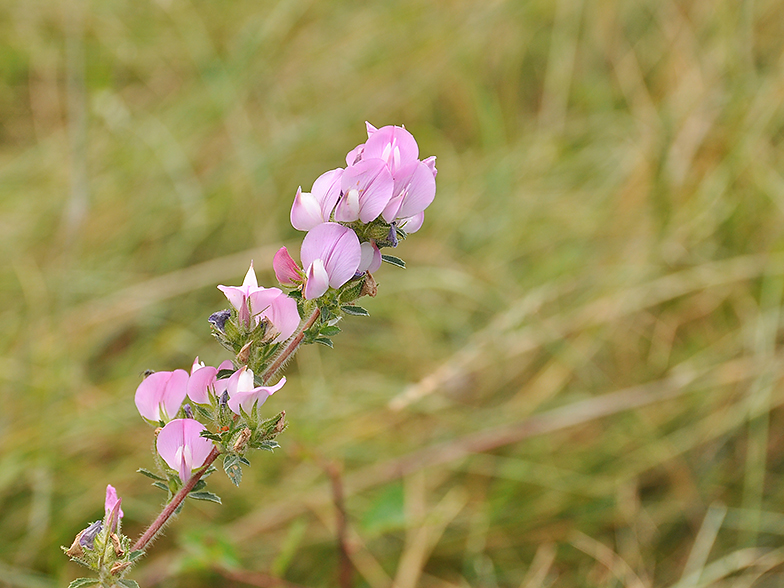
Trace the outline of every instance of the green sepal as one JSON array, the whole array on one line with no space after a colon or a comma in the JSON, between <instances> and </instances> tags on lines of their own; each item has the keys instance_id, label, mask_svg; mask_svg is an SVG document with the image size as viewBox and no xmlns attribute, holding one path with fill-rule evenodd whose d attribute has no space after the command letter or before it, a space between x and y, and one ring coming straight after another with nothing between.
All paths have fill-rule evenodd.
<instances>
[{"instance_id":1,"label":"green sepal","mask_svg":"<svg viewBox=\"0 0 784 588\"><path fill-rule=\"evenodd\" d=\"M342 305L341 309L345 314L353 316L370 316L370 314L367 310L362 307L354 305Z\"/></svg>"},{"instance_id":2,"label":"green sepal","mask_svg":"<svg viewBox=\"0 0 784 588\"><path fill-rule=\"evenodd\" d=\"M361 296L365 281L364 277L354 282L349 282L340 293L339 298L340 303L347 303L357 299Z\"/></svg>"},{"instance_id":3,"label":"green sepal","mask_svg":"<svg viewBox=\"0 0 784 588\"><path fill-rule=\"evenodd\" d=\"M165 482L167 478L164 478L144 468L139 468L136 472L154 480L159 481Z\"/></svg>"},{"instance_id":4,"label":"green sepal","mask_svg":"<svg viewBox=\"0 0 784 588\"><path fill-rule=\"evenodd\" d=\"M122 579L117 581L117 583L125 588L140 588L138 583L136 581L128 579Z\"/></svg>"},{"instance_id":5,"label":"green sepal","mask_svg":"<svg viewBox=\"0 0 784 588\"><path fill-rule=\"evenodd\" d=\"M201 416L206 420L210 421L213 417L212 413L203 406L195 403L193 403L192 406L196 413L197 413Z\"/></svg>"},{"instance_id":6,"label":"green sepal","mask_svg":"<svg viewBox=\"0 0 784 588\"><path fill-rule=\"evenodd\" d=\"M129 553L127 559L129 561L134 561L146 553L142 550L134 550Z\"/></svg>"},{"instance_id":7,"label":"green sepal","mask_svg":"<svg viewBox=\"0 0 784 588\"><path fill-rule=\"evenodd\" d=\"M330 348L334 347L332 340L326 337L316 337L313 342L326 346Z\"/></svg>"},{"instance_id":8,"label":"green sepal","mask_svg":"<svg viewBox=\"0 0 784 588\"><path fill-rule=\"evenodd\" d=\"M222 504L220 497L213 493L208 491L199 491L195 492L189 492L188 497L195 499L213 502L218 504Z\"/></svg>"},{"instance_id":9,"label":"green sepal","mask_svg":"<svg viewBox=\"0 0 784 588\"><path fill-rule=\"evenodd\" d=\"M382 261L401 268L403 269L407 268L405 262L401 259L397 257L389 255L382 254Z\"/></svg>"},{"instance_id":10,"label":"green sepal","mask_svg":"<svg viewBox=\"0 0 784 588\"><path fill-rule=\"evenodd\" d=\"M93 585L97 584L101 581L96 578L77 578L69 584L68 588L79 588Z\"/></svg>"}]
</instances>

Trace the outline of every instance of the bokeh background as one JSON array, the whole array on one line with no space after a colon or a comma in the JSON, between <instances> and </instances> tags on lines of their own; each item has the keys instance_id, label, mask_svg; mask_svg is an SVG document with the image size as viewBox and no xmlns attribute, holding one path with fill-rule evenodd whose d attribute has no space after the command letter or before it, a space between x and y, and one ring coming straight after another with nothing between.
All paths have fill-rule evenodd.
<instances>
[{"instance_id":1,"label":"bokeh background","mask_svg":"<svg viewBox=\"0 0 784 588\"><path fill-rule=\"evenodd\" d=\"M152 466L152 432L134 410L133 393L145 369L188 368L196 355L214 365L227 357L210 335L206 317L227 305L216 284L239 284L252 257L262 282L272 286L271 255L283 243L296 252L301 236L287 223L291 199L365 138L364 122L404 125L415 134L423 156L438 156L438 192L422 230L395 250L410 267L379 270L379 297L364 302L372 317L347 319L334 349L307 347L288 368L289 385L265 405L270 412L286 409L290 424L277 453L257 455L238 490L216 473L209 486L224 498L224 506L191 501L132 576L144 586L339 586L340 561L334 487L342 488L355 587L774 587L784 585L784 462L781 309L784 292L784 4L777 0L417 0L389 1L237 0L4 1L0 10L0 585L26 587L62 587L83 572L60 552L87 523L101 515L105 484L116 486L124 500L126 533L137 535L156 514L163 496L135 468Z\"/></svg>"}]
</instances>

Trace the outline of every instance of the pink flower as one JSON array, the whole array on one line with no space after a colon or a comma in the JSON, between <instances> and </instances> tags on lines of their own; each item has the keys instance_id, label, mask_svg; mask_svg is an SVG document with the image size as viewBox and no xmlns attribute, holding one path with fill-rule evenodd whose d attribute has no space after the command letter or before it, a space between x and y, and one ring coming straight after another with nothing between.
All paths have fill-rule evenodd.
<instances>
[{"instance_id":1,"label":"pink flower","mask_svg":"<svg viewBox=\"0 0 784 588\"><path fill-rule=\"evenodd\" d=\"M273 268L280 284L284 286L294 287L305 280L305 276L301 269L289 254L286 247L282 246L276 253L273 259Z\"/></svg>"},{"instance_id":2,"label":"pink flower","mask_svg":"<svg viewBox=\"0 0 784 588\"><path fill-rule=\"evenodd\" d=\"M299 326L300 319L296 303L278 288L267 288L259 287L252 262L241 287L219 285L219 288L238 312L239 321L247 327L251 328L251 320L255 321L254 326L258 325L263 318L267 318L279 334L275 337L274 341L282 341L289 338Z\"/></svg>"},{"instance_id":3,"label":"pink flower","mask_svg":"<svg viewBox=\"0 0 784 588\"><path fill-rule=\"evenodd\" d=\"M255 387L254 376L253 371L245 366L229 377L227 390L229 395L228 406L235 414L240 414L240 406L247 413L251 412L254 404L263 405L272 394L282 388L286 381L284 376L275 386L263 386Z\"/></svg>"},{"instance_id":4,"label":"pink flower","mask_svg":"<svg viewBox=\"0 0 784 588\"><path fill-rule=\"evenodd\" d=\"M217 375L219 371L233 369L233 364L230 360L226 360L217 367L207 366L203 363L199 362L198 356L193 363L190 377L187 384L187 396L194 402L198 404L210 404L209 394L220 397L226 389L227 379L218 380Z\"/></svg>"},{"instance_id":5,"label":"pink flower","mask_svg":"<svg viewBox=\"0 0 784 588\"><path fill-rule=\"evenodd\" d=\"M358 220L364 223L368 223L376 219L385 209L393 195L394 182L385 161L378 158L365 158L357 163L346 168L341 178L341 197L335 209L335 220L342 222L352 222Z\"/></svg>"},{"instance_id":6,"label":"pink flower","mask_svg":"<svg viewBox=\"0 0 784 588\"><path fill-rule=\"evenodd\" d=\"M324 222L328 222L341 193L341 178L344 171L341 167L321 174L314 183L310 193L302 192L301 187L297 191L290 215L292 226L298 230L307 231Z\"/></svg>"},{"instance_id":7,"label":"pink flower","mask_svg":"<svg viewBox=\"0 0 784 588\"><path fill-rule=\"evenodd\" d=\"M168 420L177 413L187 393L188 374L183 370L179 369L174 371L158 371L145 378L137 388L135 395L135 403L141 415L145 418L152 421Z\"/></svg>"},{"instance_id":8,"label":"pink flower","mask_svg":"<svg viewBox=\"0 0 784 588\"><path fill-rule=\"evenodd\" d=\"M171 468L178 472L180 478L184 483L189 479L192 471L202 466L212 450L213 446L211 441L200 436L200 432L207 429L204 425L193 419L173 419L159 432L156 444L158 453Z\"/></svg>"},{"instance_id":9,"label":"pink flower","mask_svg":"<svg viewBox=\"0 0 784 588\"><path fill-rule=\"evenodd\" d=\"M394 194L387 204L383 211L383 218L389 223L418 215L423 212L434 200L436 189L434 169L424 162L416 161L399 170L394 183Z\"/></svg>"},{"instance_id":10,"label":"pink flower","mask_svg":"<svg viewBox=\"0 0 784 588\"><path fill-rule=\"evenodd\" d=\"M107 485L105 503L105 513L110 523L110 527L111 531L116 531L118 522L124 515L124 514L120 506L122 501L118 496L115 488L111 485Z\"/></svg>"},{"instance_id":11,"label":"pink flower","mask_svg":"<svg viewBox=\"0 0 784 588\"><path fill-rule=\"evenodd\" d=\"M307 279L303 294L306 299L318 298L326 292L328 288L339 288L353 277L359 267L362 254L359 241L353 230L332 222L320 224L307 233L303 241L300 254Z\"/></svg>"}]
</instances>

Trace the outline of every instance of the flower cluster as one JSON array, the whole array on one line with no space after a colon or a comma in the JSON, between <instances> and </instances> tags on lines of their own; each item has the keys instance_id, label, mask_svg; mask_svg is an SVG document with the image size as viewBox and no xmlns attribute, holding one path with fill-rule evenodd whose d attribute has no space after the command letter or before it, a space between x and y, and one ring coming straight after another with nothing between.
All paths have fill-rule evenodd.
<instances>
[{"instance_id":1,"label":"flower cluster","mask_svg":"<svg viewBox=\"0 0 784 588\"><path fill-rule=\"evenodd\" d=\"M281 285L291 287L301 286L304 298L310 300L320 297L330 288L338 289L354 277L375 272L382 263L381 247L397 247L398 239L416 231L422 226L425 210L434 199L436 188L435 156L419 161L419 148L414 138L404 127L388 126L378 129L366 122L368 140L351 150L346 157L347 167L330 170L317 178L309 192L297 190L290 216L293 227L307 233L300 250L302 267L298 266L284 247L279 250L273 261L274 270Z\"/></svg>"},{"instance_id":2,"label":"flower cluster","mask_svg":"<svg viewBox=\"0 0 784 588\"><path fill-rule=\"evenodd\" d=\"M120 531L121 502L112 486L107 487L104 519L94 522L80 533L66 553L73 559L99 572L99 580L81 579L71 586L93 585L134 587L136 583L122 576L187 497L221 503L219 497L205 490L207 476L217 469L211 464L221 455L224 470L234 484L240 484L243 465L251 465L245 455L252 449L277 449L276 437L286 428L285 412L263 419L259 408L287 382L278 372L302 344L319 343L332 347L331 337L341 331L337 324L344 315L368 315L355 301L362 296L377 294L373 275L384 261L405 268L400 258L380 254L381 248L392 247L422 226L424 211L435 198L435 157L420 160L418 146L412 135L402 127L389 126L378 129L367 123L368 140L350 151L346 158L347 166L326 172L315 181L310 193L298 189L290 212L293 228L307 232L300 247L300 266L283 246L273 258L273 268L281 288L260 288L252 261L241 286L218 286L232 308L214 313L208 318L214 336L233 356L216 367L204 365L197 356L188 373L185 369L150 372L135 391L135 404L141 416L156 429L155 454L159 472L138 470L168 494L168 504L133 547Z\"/></svg>"}]
</instances>

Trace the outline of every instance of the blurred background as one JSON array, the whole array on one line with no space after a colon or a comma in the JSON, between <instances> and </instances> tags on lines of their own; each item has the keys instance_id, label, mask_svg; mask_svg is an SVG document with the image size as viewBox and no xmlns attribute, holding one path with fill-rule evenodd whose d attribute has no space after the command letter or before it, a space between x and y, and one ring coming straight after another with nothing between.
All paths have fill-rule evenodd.
<instances>
[{"instance_id":1,"label":"blurred background","mask_svg":"<svg viewBox=\"0 0 784 588\"><path fill-rule=\"evenodd\" d=\"M164 495L134 470L152 466L153 431L138 417L132 397L145 369L189 368L195 355L213 366L228 357L211 337L206 317L227 305L216 284L239 284L252 257L263 285L274 285L271 256L282 243L297 252L302 237L287 221L293 196L366 138L364 123L405 125L418 140L421 156L438 156L438 193L421 230L395 251L409 266L378 271L379 296L363 301L371 317L347 319L333 349L307 346L288 367L289 384L264 407L270 414L286 409L290 425L275 454L256 455L238 490L220 473L209 480L225 505L191 501L131 576L144 586L341 586L340 537L350 552L352 584L363 587L772 587L784 585L784 462L781 309L784 292L784 4L774 0L433 0L315 2L311 0L4 1L0 12L0 586L55 587L83 574L58 548L102 514L105 485L111 482L123 498L125 532L135 537L157 513ZM337 501L347 523L339 532Z\"/></svg>"}]
</instances>

